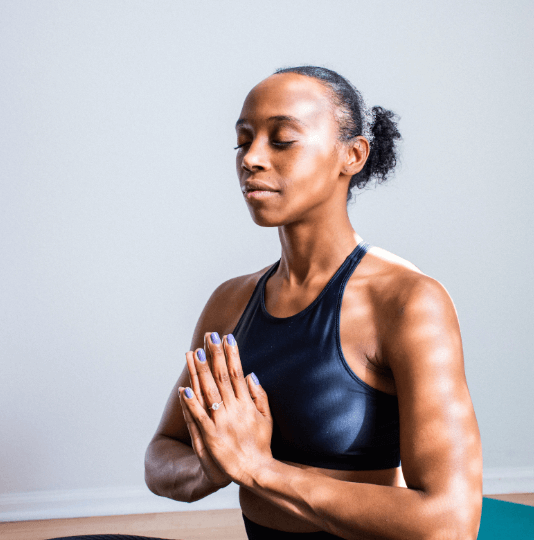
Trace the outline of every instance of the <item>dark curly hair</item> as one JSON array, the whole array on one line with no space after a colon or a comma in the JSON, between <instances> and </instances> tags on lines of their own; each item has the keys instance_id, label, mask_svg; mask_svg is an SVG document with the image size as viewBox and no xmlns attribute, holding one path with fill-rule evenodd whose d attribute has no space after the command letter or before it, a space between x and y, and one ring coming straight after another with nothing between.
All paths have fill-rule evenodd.
<instances>
[{"instance_id":1,"label":"dark curly hair","mask_svg":"<svg viewBox=\"0 0 534 540\"><path fill-rule=\"evenodd\" d=\"M274 74L286 73L291 72L314 78L320 81L330 90L334 104L338 112L340 128L339 137L340 142L347 142L360 135L364 135L366 115L370 116L372 110L373 116L370 120L370 152L367 160L362 170L351 177L347 195L347 203L352 199L352 188L363 189L374 176L378 183L383 183L396 166L398 152L395 141L402 139L397 127L399 118L394 112L375 105L370 112L366 106L361 94L350 82L333 70L322 67L306 65L305 66L291 67L277 69Z\"/></svg>"}]
</instances>

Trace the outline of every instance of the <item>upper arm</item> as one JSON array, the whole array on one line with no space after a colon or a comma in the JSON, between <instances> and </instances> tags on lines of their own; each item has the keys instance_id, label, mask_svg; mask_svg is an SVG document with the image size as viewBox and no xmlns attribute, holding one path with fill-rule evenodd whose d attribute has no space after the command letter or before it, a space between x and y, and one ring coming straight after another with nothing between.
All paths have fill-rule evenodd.
<instances>
[{"instance_id":1,"label":"upper arm","mask_svg":"<svg viewBox=\"0 0 534 540\"><path fill-rule=\"evenodd\" d=\"M206 333L217 331L221 336L231 331L234 327L229 328L236 316L236 307L239 311L241 301L237 301L243 280L243 276L229 280L221 284L212 294L205 305L196 324L189 351L205 347ZM153 439L162 436L176 439L191 446L191 438L184 417L179 396L178 387L192 386L186 362L184 367L168 398L162 417ZM185 363L185 355L187 351L183 351Z\"/></svg>"},{"instance_id":2,"label":"upper arm","mask_svg":"<svg viewBox=\"0 0 534 540\"><path fill-rule=\"evenodd\" d=\"M482 499L482 457L479 431L465 376L462 344L458 319L452 300L443 286L435 280L425 275L418 275L405 290L409 291L399 305L389 328L385 353L395 380L399 405L401 464L407 486L439 500L439 505L451 505L457 513L461 507L467 521L473 523L480 518Z\"/></svg>"}]
</instances>

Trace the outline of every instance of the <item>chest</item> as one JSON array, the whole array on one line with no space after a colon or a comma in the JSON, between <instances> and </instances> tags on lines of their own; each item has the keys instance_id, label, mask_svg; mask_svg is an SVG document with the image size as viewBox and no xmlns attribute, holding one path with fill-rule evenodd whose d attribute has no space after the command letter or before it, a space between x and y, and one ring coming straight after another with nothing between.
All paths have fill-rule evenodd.
<instances>
[{"instance_id":1,"label":"chest","mask_svg":"<svg viewBox=\"0 0 534 540\"><path fill-rule=\"evenodd\" d=\"M340 347L339 319L336 314L317 305L315 309L308 311L297 317L271 319L261 310L252 310L235 331L244 373L255 372L267 394L274 422L272 444L273 454L276 458L318 466L330 466L334 468L374 468L384 456L395 461L398 442L398 411L396 397L388 395L369 385L355 374L346 361Z\"/></svg>"},{"instance_id":2,"label":"chest","mask_svg":"<svg viewBox=\"0 0 534 540\"><path fill-rule=\"evenodd\" d=\"M396 395L395 382L391 371L381 356L380 345L384 338L383 333L387 332L387 319L388 313L373 301L373 293L355 276L351 276L344 289L339 310L339 337L338 341L341 354L352 372L368 385L387 394ZM320 288L310 289L303 291L294 291L284 290L274 277L266 283L264 300L266 311L275 318L289 318L306 309L320 293Z\"/></svg>"}]
</instances>

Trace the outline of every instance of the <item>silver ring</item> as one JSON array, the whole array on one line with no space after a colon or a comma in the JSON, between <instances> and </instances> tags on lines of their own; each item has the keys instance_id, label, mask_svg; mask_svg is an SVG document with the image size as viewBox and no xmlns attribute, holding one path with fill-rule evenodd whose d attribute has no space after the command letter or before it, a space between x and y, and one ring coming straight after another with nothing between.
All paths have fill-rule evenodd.
<instances>
[{"instance_id":1,"label":"silver ring","mask_svg":"<svg viewBox=\"0 0 534 540\"><path fill-rule=\"evenodd\" d=\"M219 407L223 402L222 400L220 403L213 403L211 407L209 407L210 409L217 410Z\"/></svg>"}]
</instances>

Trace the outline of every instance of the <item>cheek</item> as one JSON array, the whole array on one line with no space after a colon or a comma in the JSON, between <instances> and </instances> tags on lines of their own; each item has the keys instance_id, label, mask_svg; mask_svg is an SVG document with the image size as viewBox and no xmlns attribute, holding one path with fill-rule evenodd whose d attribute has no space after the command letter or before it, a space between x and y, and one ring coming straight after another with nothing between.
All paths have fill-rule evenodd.
<instances>
[{"instance_id":1,"label":"cheek","mask_svg":"<svg viewBox=\"0 0 534 540\"><path fill-rule=\"evenodd\" d=\"M292 151L288 151L279 162L281 176L287 178L288 183L295 182L300 184L307 181L314 180L314 185L320 179L329 180L335 170L337 163L337 155L329 148L325 144L321 137L317 136L310 138L306 146L299 147Z\"/></svg>"}]
</instances>

